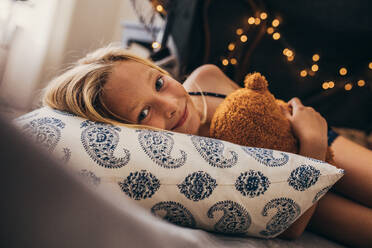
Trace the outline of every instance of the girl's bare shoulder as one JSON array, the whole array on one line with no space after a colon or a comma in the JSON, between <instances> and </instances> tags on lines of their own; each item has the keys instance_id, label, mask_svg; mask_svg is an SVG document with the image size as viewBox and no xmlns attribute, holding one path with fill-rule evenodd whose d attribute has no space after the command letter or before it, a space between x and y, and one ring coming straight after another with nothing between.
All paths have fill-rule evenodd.
<instances>
[{"instance_id":1,"label":"girl's bare shoulder","mask_svg":"<svg viewBox=\"0 0 372 248\"><path fill-rule=\"evenodd\" d=\"M183 84L184 88L188 91L199 91L198 85L202 91L206 91L211 92L222 94L228 94L235 90L239 88L239 86L229 78L225 75L221 69L215 65L209 64L201 66L194 70Z\"/></svg>"}]
</instances>

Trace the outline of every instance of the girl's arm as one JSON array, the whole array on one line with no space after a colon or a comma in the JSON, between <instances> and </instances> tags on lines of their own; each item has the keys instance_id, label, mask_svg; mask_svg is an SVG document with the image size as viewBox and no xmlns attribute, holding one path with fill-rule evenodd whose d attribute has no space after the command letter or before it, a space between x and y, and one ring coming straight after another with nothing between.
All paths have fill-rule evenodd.
<instances>
[{"instance_id":1,"label":"girl's arm","mask_svg":"<svg viewBox=\"0 0 372 248\"><path fill-rule=\"evenodd\" d=\"M300 155L314 158L320 160L325 160L327 148L327 124L324 118L312 108L303 106L301 102L297 97L288 102L292 109L292 114L287 109L283 108L283 112L291 123L294 132L300 143ZM316 209L317 204L315 204L309 209L298 219L284 232L280 236L281 238L290 239L298 238L303 232L308 224Z\"/></svg>"}]
</instances>

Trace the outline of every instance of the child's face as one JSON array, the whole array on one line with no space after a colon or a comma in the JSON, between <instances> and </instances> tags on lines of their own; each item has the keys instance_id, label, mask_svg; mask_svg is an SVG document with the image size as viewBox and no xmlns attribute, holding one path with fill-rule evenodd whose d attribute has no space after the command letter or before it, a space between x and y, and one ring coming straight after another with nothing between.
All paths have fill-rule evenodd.
<instances>
[{"instance_id":1,"label":"child's face","mask_svg":"<svg viewBox=\"0 0 372 248\"><path fill-rule=\"evenodd\" d=\"M197 134L200 126L200 115L187 92L181 84L169 76L164 75L157 70L141 63L134 61L124 61L116 65L103 88L103 101L110 110L117 115L131 122L173 131L192 134Z\"/></svg>"}]
</instances>

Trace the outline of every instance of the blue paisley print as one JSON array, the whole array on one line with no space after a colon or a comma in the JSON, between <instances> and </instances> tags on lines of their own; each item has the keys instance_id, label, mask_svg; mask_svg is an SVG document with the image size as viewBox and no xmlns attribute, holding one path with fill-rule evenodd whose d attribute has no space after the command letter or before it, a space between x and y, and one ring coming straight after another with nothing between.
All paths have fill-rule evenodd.
<instances>
[{"instance_id":1,"label":"blue paisley print","mask_svg":"<svg viewBox=\"0 0 372 248\"><path fill-rule=\"evenodd\" d=\"M197 171L199 172L195 172L190 175L189 174L181 184L177 185L180 190L181 193L185 195L188 199L195 201L199 201L209 197L212 193L215 188L216 188L217 184L215 179L211 177L208 173L201 171Z\"/></svg>"},{"instance_id":2,"label":"blue paisley print","mask_svg":"<svg viewBox=\"0 0 372 248\"><path fill-rule=\"evenodd\" d=\"M287 229L296 219L300 215L301 211L300 206L290 198L278 198L272 200L266 204L262 212L262 216L268 216L269 209L277 209L275 214L266 225L266 230L261 231L260 234L267 237L273 236Z\"/></svg>"},{"instance_id":3,"label":"blue paisley print","mask_svg":"<svg viewBox=\"0 0 372 248\"><path fill-rule=\"evenodd\" d=\"M222 201L218 202L209 209L207 216L212 219L214 218L214 212L219 211L223 211L223 215L215 225L214 228L215 231L224 233L233 234L242 234L246 233L251 224L251 218L249 214L245 208L239 204L229 200L225 200L227 201Z\"/></svg>"},{"instance_id":4,"label":"blue paisley print","mask_svg":"<svg viewBox=\"0 0 372 248\"><path fill-rule=\"evenodd\" d=\"M290 176L287 181L288 181L289 185L293 187L294 189L299 191L303 191L307 189L316 183L320 175L320 171L314 168L313 166L309 165L301 165L301 166L292 171Z\"/></svg>"},{"instance_id":5,"label":"blue paisley print","mask_svg":"<svg viewBox=\"0 0 372 248\"><path fill-rule=\"evenodd\" d=\"M267 177L263 175L263 173L259 171L249 170L249 171L241 173L237 180L236 179L235 188L244 196L248 196L251 198L259 196L265 192L268 188L270 186L270 182L268 178Z\"/></svg>"},{"instance_id":6,"label":"blue paisley print","mask_svg":"<svg viewBox=\"0 0 372 248\"><path fill-rule=\"evenodd\" d=\"M119 142L119 135L117 132L122 130L120 128L107 124L89 121L87 120L81 123L81 128L85 128L84 129L81 134L81 141L86 151L91 158L99 165L106 168L120 168L124 166L129 162L130 158L130 154L128 150L124 149L124 157L120 158L116 158L114 155L114 152Z\"/></svg>"},{"instance_id":7,"label":"blue paisley print","mask_svg":"<svg viewBox=\"0 0 372 248\"><path fill-rule=\"evenodd\" d=\"M101 183L101 179L95 175L92 171L89 171L85 169L82 169L79 173L79 174L83 179L85 182L93 186L97 186Z\"/></svg>"},{"instance_id":8,"label":"blue paisley print","mask_svg":"<svg viewBox=\"0 0 372 248\"><path fill-rule=\"evenodd\" d=\"M66 116L78 116L74 114L69 112L55 109L53 109L53 111L59 114Z\"/></svg>"},{"instance_id":9,"label":"blue paisley print","mask_svg":"<svg viewBox=\"0 0 372 248\"><path fill-rule=\"evenodd\" d=\"M31 121L23 126L22 129L23 133L24 133L32 139L38 144L46 149L50 152L54 150L61 137L61 131L66 125L60 120L55 118L49 117L45 117L43 118L39 118Z\"/></svg>"},{"instance_id":10,"label":"blue paisley print","mask_svg":"<svg viewBox=\"0 0 372 248\"><path fill-rule=\"evenodd\" d=\"M323 164L327 162L320 160L308 157L306 157L307 159L315 162L322 163Z\"/></svg>"},{"instance_id":11,"label":"blue paisley print","mask_svg":"<svg viewBox=\"0 0 372 248\"><path fill-rule=\"evenodd\" d=\"M151 198L158 189L159 189L160 185L160 181L153 175L145 170L141 170L133 173L131 172L127 178L121 182L119 182L119 185L124 193L125 193L130 197L136 200L146 199L147 198Z\"/></svg>"},{"instance_id":12,"label":"blue paisley print","mask_svg":"<svg viewBox=\"0 0 372 248\"><path fill-rule=\"evenodd\" d=\"M312 202L313 203L315 203L316 202L330 190L332 186L328 186L324 188L317 193L314 198Z\"/></svg>"},{"instance_id":13,"label":"blue paisley print","mask_svg":"<svg viewBox=\"0 0 372 248\"><path fill-rule=\"evenodd\" d=\"M187 158L187 154L183 150L179 150L181 154L179 158L173 158L171 155L172 150L174 145L174 141L170 133L161 132L149 130L136 130L139 132L138 139L140 144L142 148L149 157L157 164L162 167L170 169L182 167L185 163Z\"/></svg>"},{"instance_id":14,"label":"blue paisley print","mask_svg":"<svg viewBox=\"0 0 372 248\"><path fill-rule=\"evenodd\" d=\"M196 149L200 154L211 166L221 168L230 168L237 164L238 156L235 151L230 151L231 158L225 158L223 155L224 149L224 145L221 141L214 139L203 137L195 136L191 136L192 143Z\"/></svg>"},{"instance_id":15,"label":"blue paisley print","mask_svg":"<svg viewBox=\"0 0 372 248\"><path fill-rule=\"evenodd\" d=\"M63 155L62 159L62 163L67 164L71 157L71 150L68 148L63 148L64 157Z\"/></svg>"},{"instance_id":16,"label":"blue paisley print","mask_svg":"<svg viewBox=\"0 0 372 248\"><path fill-rule=\"evenodd\" d=\"M258 161L266 166L273 167L277 167L285 165L289 160L289 156L288 155L284 153L280 153L282 156L282 158L274 158L273 154L273 150L261 148L249 147L242 147L243 150L248 154Z\"/></svg>"},{"instance_id":17,"label":"blue paisley print","mask_svg":"<svg viewBox=\"0 0 372 248\"><path fill-rule=\"evenodd\" d=\"M151 212L155 215L161 217L161 212L165 211L165 215L161 218L168 221L177 225L193 228L197 225L196 224L195 220L190 211L185 208L184 206L179 203L171 201L166 201L168 202L160 202L155 205L151 208Z\"/></svg>"}]
</instances>

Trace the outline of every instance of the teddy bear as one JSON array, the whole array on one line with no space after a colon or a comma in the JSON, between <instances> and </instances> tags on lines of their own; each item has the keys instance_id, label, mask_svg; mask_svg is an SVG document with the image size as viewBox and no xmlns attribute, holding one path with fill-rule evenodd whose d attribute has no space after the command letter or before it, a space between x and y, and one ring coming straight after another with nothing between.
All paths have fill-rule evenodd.
<instances>
[{"instance_id":1,"label":"teddy bear","mask_svg":"<svg viewBox=\"0 0 372 248\"><path fill-rule=\"evenodd\" d=\"M224 140L240 145L278 150L298 154L299 150L299 142L294 135L289 121L285 116L280 106L291 109L287 103L274 97L268 89L268 83L264 76L259 73L247 74L244 81L245 87L237 90L228 95L222 103L218 107L212 118L210 129L210 137ZM328 147L326 158L326 162L334 164L333 153L330 147Z\"/></svg>"}]
</instances>

